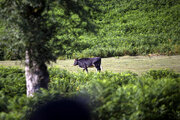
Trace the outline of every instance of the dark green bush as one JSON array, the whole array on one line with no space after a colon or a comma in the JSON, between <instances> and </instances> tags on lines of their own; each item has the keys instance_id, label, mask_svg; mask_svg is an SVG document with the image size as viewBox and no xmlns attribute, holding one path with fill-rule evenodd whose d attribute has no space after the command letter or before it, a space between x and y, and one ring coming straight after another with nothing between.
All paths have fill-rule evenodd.
<instances>
[{"instance_id":1,"label":"dark green bush","mask_svg":"<svg viewBox=\"0 0 180 120\"><path fill-rule=\"evenodd\" d=\"M165 120L163 119L170 120L178 120L180 117L180 107L179 103L180 95L180 81L179 77L177 78L164 77L162 78L159 77L159 80L148 78L143 78L141 82L143 82L143 84L140 84L139 88L140 86L141 93L138 100L137 98L136 101L138 105L138 112L141 119L146 120L148 119L153 120ZM159 71L156 72L159 73Z\"/></svg>"},{"instance_id":2,"label":"dark green bush","mask_svg":"<svg viewBox=\"0 0 180 120\"><path fill-rule=\"evenodd\" d=\"M180 79L178 75L171 71L165 70L154 70L153 73L157 75L159 80L158 81L154 78L149 75L149 72L143 76L139 77L134 76L131 74L125 74L118 77L117 82L115 77L109 77L112 79L100 79L89 81L85 87L84 86L85 91L89 91L86 93L91 95L91 105L95 107L93 112L98 115L96 119L112 119L112 120L116 119L120 120L127 119L132 120L137 119L148 120L146 119L153 120L165 120L163 119L172 120L178 120L180 117L180 107L179 103L180 95ZM119 84L122 76L122 81L129 81L128 84Z\"/></svg>"},{"instance_id":3,"label":"dark green bush","mask_svg":"<svg viewBox=\"0 0 180 120\"><path fill-rule=\"evenodd\" d=\"M80 73L71 73L67 71L56 68L51 68L49 69L51 81L49 85L49 90L42 90L34 95L36 96L31 98L27 98L25 94L25 83L24 72L20 69L16 68L12 68L0 67L0 81L1 85L0 94L0 120L28 120L32 113L41 106L46 104L47 102L54 101L58 100L64 97L69 97L75 99L76 97L80 97L87 101L89 106L91 107L93 119L98 120L122 120L126 119L131 120L139 119L144 120L179 120L180 116L180 106L179 102L180 98L180 79L179 74L172 71L166 70L153 70L149 71L141 76L138 76L137 74L129 72L121 73L113 73L109 72L95 73L91 72L87 74L82 72Z\"/></svg>"},{"instance_id":4,"label":"dark green bush","mask_svg":"<svg viewBox=\"0 0 180 120\"><path fill-rule=\"evenodd\" d=\"M113 56L132 55L145 55L155 53L169 55L174 55L180 53L180 30L179 28L180 24L179 15L180 4L179 0L99 0L94 2L94 7L99 9L100 12L92 12L93 23L96 25L96 33L94 34L88 33L86 30L75 27L72 22L79 21L80 18L74 14L69 20L62 18L56 18L59 23L63 25L63 29L59 29L55 38L53 38L50 42L53 47L53 54L60 56L59 59L73 58L80 57L90 57L94 56L107 57ZM5 39L3 39L5 25L4 27L3 22L4 21L0 21L0 36L3 40L0 40L0 60L13 59L24 59L24 53L20 51L23 49L22 46L16 48L9 43L4 44ZM62 10L55 2L54 11L54 15L60 16L63 14ZM14 37L10 37L7 39L11 39ZM82 23L83 25L88 23Z\"/></svg>"},{"instance_id":5,"label":"dark green bush","mask_svg":"<svg viewBox=\"0 0 180 120\"><path fill-rule=\"evenodd\" d=\"M26 87L25 76L24 71L18 68L5 67L1 67L0 65L0 91L5 95L11 97L13 97L17 95L17 96L21 96L22 94L26 94Z\"/></svg>"},{"instance_id":6,"label":"dark green bush","mask_svg":"<svg viewBox=\"0 0 180 120\"><path fill-rule=\"evenodd\" d=\"M170 78L176 78L180 77L179 74L176 73L170 70L151 70L149 71L143 76L148 77L152 77L154 79Z\"/></svg>"}]
</instances>

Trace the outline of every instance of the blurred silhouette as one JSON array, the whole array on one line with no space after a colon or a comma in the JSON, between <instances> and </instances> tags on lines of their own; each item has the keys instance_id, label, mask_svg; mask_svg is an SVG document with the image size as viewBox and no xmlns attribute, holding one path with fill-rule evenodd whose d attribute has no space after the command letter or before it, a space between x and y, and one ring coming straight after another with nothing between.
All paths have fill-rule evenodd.
<instances>
[{"instance_id":1,"label":"blurred silhouette","mask_svg":"<svg viewBox=\"0 0 180 120\"><path fill-rule=\"evenodd\" d=\"M30 118L30 120L91 120L90 110L89 110L88 106L81 101L80 100L76 100L68 98L64 98L57 101L51 102L50 102L40 107L34 112Z\"/></svg>"}]
</instances>

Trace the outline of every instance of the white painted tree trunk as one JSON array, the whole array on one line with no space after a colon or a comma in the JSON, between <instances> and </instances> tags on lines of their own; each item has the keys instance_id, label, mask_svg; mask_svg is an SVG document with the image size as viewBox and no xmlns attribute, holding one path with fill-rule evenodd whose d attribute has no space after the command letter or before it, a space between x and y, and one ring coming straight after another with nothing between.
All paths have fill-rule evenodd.
<instances>
[{"instance_id":1,"label":"white painted tree trunk","mask_svg":"<svg viewBox=\"0 0 180 120\"><path fill-rule=\"evenodd\" d=\"M48 88L49 79L49 75L48 73L46 64L42 62L43 63L37 64L37 62L32 60L31 58L30 60L31 51L26 51L25 69L26 82L27 94L28 97L33 96L33 94L39 90L41 88L49 89Z\"/></svg>"}]
</instances>

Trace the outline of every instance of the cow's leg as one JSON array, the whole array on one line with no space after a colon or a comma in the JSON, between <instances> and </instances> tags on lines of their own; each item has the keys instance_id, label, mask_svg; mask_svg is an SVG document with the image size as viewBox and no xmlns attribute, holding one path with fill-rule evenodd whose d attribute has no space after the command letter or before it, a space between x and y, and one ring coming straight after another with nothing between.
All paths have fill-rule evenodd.
<instances>
[{"instance_id":1,"label":"cow's leg","mask_svg":"<svg viewBox=\"0 0 180 120\"><path fill-rule=\"evenodd\" d=\"M95 68L98 70L96 71L101 72L101 67L100 66Z\"/></svg>"},{"instance_id":2,"label":"cow's leg","mask_svg":"<svg viewBox=\"0 0 180 120\"><path fill-rule=\"evenodd\" d=\"M101 69L100 64L94 64L96 68L97 71L100 72L101 72Z\"/></svg>"},{"instance_id":3,"label":"cow's leg","mask_svg":"<svg viewBox=\"0 0 180 120\"><path fill-rule=\"evenodd\" d=\"M84 71L85 69L88 74L88 69L86 68L88 68L86 64L84 63L83 62L83 67L81 68L85 68L82 70Z\"/></svg>"},{"instance_id":4,"label":"cow's leg","mask_svg":"<svg viewBox=\"0 0 180 120\"><path fill-rule=\"evenodd\" d=\"M87 68L85 69L88 74L88 69Z\"/></svg>"},{"instance_id":5,"label":"cow's leg","mask_svg":"<svg viewBox=\"0 0 180 120\"><path fill-rule=\"evenodd\" d=\"M88 73L88 69L86 68L84 68L83 71L86 70L87 74Z\"/></svg>"},{"instance_id":6,"label":"cow's leg","mask_svg":"<svg viewBox=\"0 0 180 120\"><path fill-rule=\"evenodd\" d=\"M82 70L85 71L85 69L88 74L88 71L87 67Z\"/></svg>"}]
</instances>

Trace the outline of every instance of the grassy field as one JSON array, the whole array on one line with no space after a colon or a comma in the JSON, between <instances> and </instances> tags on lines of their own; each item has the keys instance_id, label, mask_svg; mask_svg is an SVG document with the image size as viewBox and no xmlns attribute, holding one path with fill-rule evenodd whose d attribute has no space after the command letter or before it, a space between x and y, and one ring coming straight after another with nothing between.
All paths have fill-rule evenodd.
<instances>
[{"instance_id":1,"label":"grassy field","mask_svg":"<svg viewBox=\"0 0 180 120\"><path fill-rule=\"evenodd\" d=\"M118 57L102 58L102 71L122 72L129 71L134 72L138 74L142 74L142 73L151 69L170 69L180 73L180 55L176 55L176 56L138 56L128 56ZM55 63L52 63L48 66L51 67L58 67L73 72L78 72L82 71L82 69L76 66L73 66L73 64L74 60L70 59L72 60L59 60ZM18 66L23 68L24 67L23 62L17 61L0 61L0 65L9 66ZM94 68L89 68L89 71L96 71L96 69Z\"/></svg>"}]
</instances>

